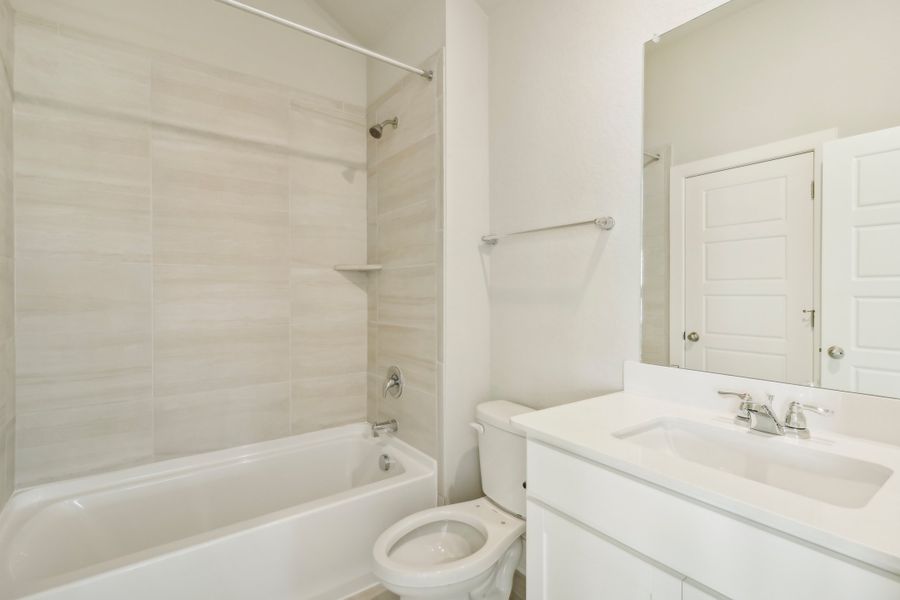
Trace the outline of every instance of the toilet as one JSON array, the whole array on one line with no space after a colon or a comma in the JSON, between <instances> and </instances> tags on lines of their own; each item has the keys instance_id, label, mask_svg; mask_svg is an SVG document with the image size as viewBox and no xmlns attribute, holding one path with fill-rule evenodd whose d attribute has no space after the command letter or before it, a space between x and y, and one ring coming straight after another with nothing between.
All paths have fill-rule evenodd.
<instances>
[{"instance_id":1,"label":"toilet","mask_svg":"<svg viewBox=\"0 0 900 600\"><path fill-rule=\"evenodd\" d=\"M424 510L401 520L389 528L377 539L373 550L374 572L385 587L405 600L509 600L513 577L522 555L525 529L525 439L509 422L512 417L533 410L511 402L499 400L482 403L476 407L476 422L470 424L478 433L480 467L485 497L476 500Z\"/></svg>"}]
</instances>

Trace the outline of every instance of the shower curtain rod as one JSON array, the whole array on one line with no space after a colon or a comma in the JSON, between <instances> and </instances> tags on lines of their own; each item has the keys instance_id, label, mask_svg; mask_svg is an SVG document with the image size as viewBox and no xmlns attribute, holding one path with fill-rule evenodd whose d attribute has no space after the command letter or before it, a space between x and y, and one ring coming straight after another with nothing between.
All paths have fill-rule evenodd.
<instances>
[{"instance_id":1,"label":"shower curtain rod","mask_svg":"<svg viewBox=\"0 0 900 600\"><path fill-rule=\"evenodd\" d=\"M417 68L383 55L299 24L277 16L235 0L215 0L221 3L271 21L341 47L418 75L430 81L433 79L433 71Z\"/></svg>"}]
</instances>

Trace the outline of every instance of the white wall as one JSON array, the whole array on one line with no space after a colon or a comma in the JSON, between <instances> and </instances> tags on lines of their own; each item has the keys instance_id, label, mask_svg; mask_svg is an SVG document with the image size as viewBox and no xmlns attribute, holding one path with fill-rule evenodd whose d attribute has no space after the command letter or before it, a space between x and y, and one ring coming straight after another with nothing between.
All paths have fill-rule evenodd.
<instances>
[{"instance_id":1,"label":"white wall","mask_svg":"<svg viewBox=\"0 0 900 600\"><path fill-rule=\"evenodd\" d=\"M466 425L474 419L475 405L490 398L490 312L487 261L478 239L489 229L488 46L488 19L475 0L452 0L447 3L446 21L445 142L444 323L441 487L440 494L451 502L474 498L481 495L476 434Z\"/></svg>"},{"instance_id":2,"label":"white wall","mask_svg":"<svg viewBox=\"0 0 900 600\"><path fill-rule=\"evenodd\" d=\"M764 0L683 35L678 35L649 50L647 60L646 145L672 144L675 165L836 127L843 136L900 125L900 79L897 75L896 57L900 55L900 38L895 31L900 19L900 3L895 0Z\"/></svg>"},{"instance_id":3,"label":"white wall","mask_svg":"<svg viewBox=\"0 0 900 600\"><path fill-rule=\"evenodd\" d=\"M516 400L538 407L562 403L622 387L622 360L639 358L641 209L642 85L643 43L655 34L664 32L720 4L723 0L519 0L505 2L490 15L491 227L496 233L606 215L613 215L619 224L608 234L588 227L533 235L502 243L491 252L491 347L492 396Z\"/></svg>"},{"instance_id":4,"label":"white wall","mask_svg":"<svg viewBox=\"0 0 900 600\"><path fill-rule=\"evenodd\" d=\"M445 44L445 16L444 0L416 0L412 9L402 15L382 38L371 46L372 50L413 66L419 67ZM368 73L368 95L370 102L378 99L405 76L407 72L379 61L369 60L367 65Z\"/></svg>"},{"instance_id":5,"label":"white wall","mask_svg":"<svg viewBox=\"0 0 900 600\"><path fill-rule=\"evenodd\" d=\"M124 40L153 49L166 51L202 62L291 86L362 107L366 105L366 58L210 0L14 0L16 10L103 35L110 31L118 31ZM345 39L350 37L323 11L309 0L254 0L253 6Z\"/></svg>"}]
</instances>

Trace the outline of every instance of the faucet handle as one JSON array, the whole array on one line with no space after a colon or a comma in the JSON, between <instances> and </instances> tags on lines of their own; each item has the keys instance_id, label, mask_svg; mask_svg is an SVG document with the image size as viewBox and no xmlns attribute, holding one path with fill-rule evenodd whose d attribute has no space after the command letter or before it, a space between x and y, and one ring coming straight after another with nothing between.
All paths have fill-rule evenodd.
<instances>
[{"instance_id":1,"label":"faucet handle","mask_svg":"<svg viewBox=\"0 0 900 600\"><path fill-rule=\"evenodd\" d=\"M750 420L750 414L749 410L753 403L753 399L752 394L745 392L738 392L722 390L718 390L718 395L725 397L735 397L741 400L738 412L735 418L742 422L746 422Z\"/></svg>"},{"instance_id":2,"label":"faucet handle","mask_svg":"<svg viewBox=\"0 0 900 600\"><path fill-rule=\"evenodd\" d=\"M830 416L834 414L833 410L819 406L806 404L796 401L792 401L788 407L784 422L784 426L798 431L807 431L807 423L804 411L812 412L824 416Z\"/></svg>"}]
</instances>

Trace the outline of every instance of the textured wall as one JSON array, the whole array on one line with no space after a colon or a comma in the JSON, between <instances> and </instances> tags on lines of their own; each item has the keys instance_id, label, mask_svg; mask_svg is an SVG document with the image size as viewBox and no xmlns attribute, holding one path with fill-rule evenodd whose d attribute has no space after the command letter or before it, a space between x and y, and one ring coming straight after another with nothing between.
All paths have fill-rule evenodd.
<instances>
[{"instance_id":1,"label":"textured wall","mask_svg":"<svg viewBox=\"0 0 900 600\"><path fill-rule=\"evenodd\" d=\"M381 140L369 139L368 204L369 262L383 264L383 271L369 276L369 415L371 420L397 418L400 424L399 437L433 457L438 457L438 432L440 381L439 363L440 325L442 210L441 126L442 122L442 53L427 60L425 68L436 70L434 81L429 82L415 75L404 78L368 108L368 123L380 122L398 116L399 129L386 128ZM390 365L398 365L407 378L402 398L382 397L380 392Z\"/></svg>"},{"instance_id":2,"label":"textured wall","mask_svg":"<svg viewBox=\"0 0 900 600\"><path fill-rule=\"evenodd\" d=\"M0 0L0 508L14 488L15 423L14 350L14 311L13 188L13 77L14 55L14 16L7 0Z\"/></svg>"},{"instance_id":3,"label":"textured wall","mask_svg":"<svg viewBox=\"0 0 900 600\"><path fill-rule=\"evenodd\" d=\"M366 154L364 109L251 77L24 16L18 20L16 154L17 341L17 482L22 485L140 462L222 448L364 419L366 391L366 284L364 276L336 274L332 265L366 259Z\"/></svg>"}]
</instances>

